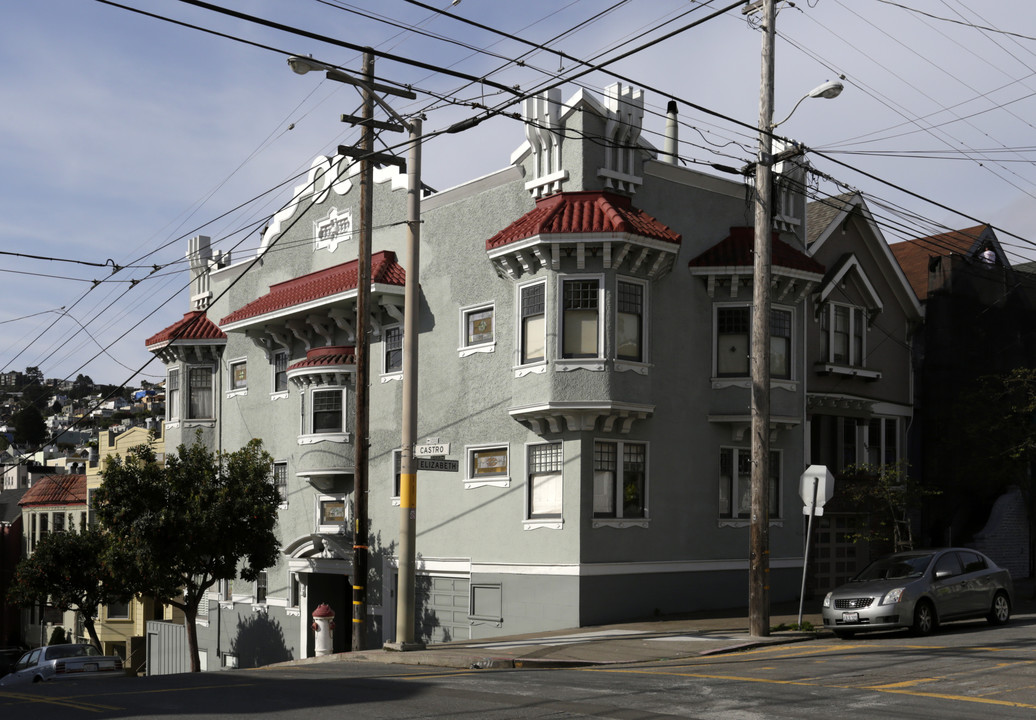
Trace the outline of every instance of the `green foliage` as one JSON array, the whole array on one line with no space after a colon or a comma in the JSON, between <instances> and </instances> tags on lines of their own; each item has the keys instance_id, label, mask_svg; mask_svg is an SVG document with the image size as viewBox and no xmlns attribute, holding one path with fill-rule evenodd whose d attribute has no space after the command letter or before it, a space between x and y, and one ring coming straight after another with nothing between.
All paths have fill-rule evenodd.
<instances>
[{"instance_id":1,"label":"green foliage","mask_svg":"<svg viewBox=\"0 0 1036 720\"><path fill-rule=\"evenodd\" d=\"M42 446L48 435L46 423L42 413L34 404L28 404L16 413L12 419L14 427L16 440L34 447Z\"/></svg>"},{"instance_id":2,"label":"green foliage","mask_svg":"<svg viewBox=\"0 0 1036 720\"><path fill-rule=\"evenodd\" d=\"M197 670L197 642L193 629L198 607L208 588L221 579L233 579L236 575L253 582L261 571L275 564L280 545L274 531L280 499L270 479L273 460L256 438L239 450L229 453L214 453L201 444L200 435L191 446L180 445L162 467L150 445L133 448L126 457L109 458L102 485L94 494L96 513L124 556L122 569L134 591L164 599L184 612L188 621L188 636L192 652L192 669Z\"/></svg>"},{"instance_id":3,"label":"green foliage","mask_svg":"<svg viewBox=\"0 0 1036 720\"><path fill-rule=\"evenodd\" d=\"M128 600L133 594L124 584L111 562L115 555L110 547L106 535L96 529L87 528L79 532L62 532L46 534L37 544L32 555L22 560L16 568L14 581L9 591L9 599L13 602L25 606L48 603L62 611L75 611L79 613L95 645L100 646L92 624L99 607L110 602Z\"/></svg>"},{"instance_id":4,"label":"green foliage","mask_svg":"<svg viewBox=\"0 0 1036 720\"><path fill-rule=\"evenodd\" d=\"M853 536L854 541L877 542L890 545L894 551L913 549L913 536L911 526L911 515L920 509L927 498L940 494L939 490L927 487L910 476L904 463L878 465L862 464L848 467L838 478L838 494L842 496L844 503L855 510L870 513L870 523Z\"/></svg>"}]
</instances>

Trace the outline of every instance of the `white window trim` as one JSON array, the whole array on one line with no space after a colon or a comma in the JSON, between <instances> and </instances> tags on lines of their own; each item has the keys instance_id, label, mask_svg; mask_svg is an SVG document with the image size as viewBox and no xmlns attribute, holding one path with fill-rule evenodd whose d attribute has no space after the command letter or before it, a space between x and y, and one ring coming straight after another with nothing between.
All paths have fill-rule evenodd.
<instances>
[{"instance_id":1,"label":"white window trim","mask_svg":"<svg viewBox=\"0 0 1036 720\"><path fill-rule=\"evenodd\" d=\"M514 369L516 378L523 377L530 374L544 374L547 370L547 360L549 356L547 348L547 338L549 334L546 327L549 300L547 296L547 284L545 279L539 279L515 286L515 310L514 314L515 330ZM544 352L543 359L523 364L521 358L523 343L522 302L522 291L526 288L538 284L543 285L544 291Z\"/></svg>"},{"instance_id":2,"label":"white window trim","mask_svg":"<svg viewBox=\"0 0 1036 720\"><path fill-rule=\"evenodd\" d=\"M302 430L297 441L300 446L322 442L349 443L351 439L351 435L347 428L348 408L348 389L342 385L329 386L325 385L316 385L306 388L304 395L305 401L302 416ZM342 392L342 431L322 433L313 432L313 393L320 391L336 391Z\"/></svg>"},{"instance_id":3,"label":"white window trim","mask_svg":"<svg viewBox=\"0 0 1036 720\"><path fill-rule=\"evenodd\" d=\"M494 353L498 335L497 326L496 308L494 302L466 306L459 309L460 330L459 335L460 343L458 349L458 356L462 358L479 353ZM491 311L493 320L493 340L469 345L467 343L467 318L469 314L486 310Z\"/></svg>"},{"instance_id":4,"label":"white window trim","mask_svg":"<svg viewBox=\"0 0 1036 720\"><path fill-rule=\"evenodd\" d=\"M270 355L270 363L269 363L271 375L270 382L270 394L271 400L286 399L289 395L290 382L286 382L286 388L280 391L276 390L276 358L282 354L285 358L285 365L290 364L290 354L287 348L273 351Z\"/></svg>"},{"instance_id":5,"label":"white window trim","mask_svg":"<svg viewBox=\"0 0 1036 720\"><path fill-rule=\"evenodd\" d=\"M645 450L644 512L644 518L627 518L619 516L612 518L602 518L594 517L591 509L592 528L607 527L622 529L636 527L647 528L650 524L650 443L646 441L633 441L619 440L607 438L595 438L593 443L602 442L612 443L617 446L616 489L616 508L617 516L621 511L621 505L618 497L621 493L623 468L623 446L628 443L644 446ZM595 462L595 456L591 453L592 473Z\"/></svg>"},{"instance_id":6,"label":"white window trim","mask_svg":"<svg viewBox=\"0 0 1036 720\"><path fill-rule=\"evenodd\" d=\"M278 506L280 510L288 507L287 492L288 464L288 460L275 460L273 464L274 468L280 465L284 465L285 477L284 494ZM271 477L271 482L276 490L276 482L275 469L274 473Z\"/></svg>"},{"instance_id":7,"label":"white window trim","mask_svg":"<svg viewBox=\"0 0 1036 720\"><path fill-rule=\"evenodd\" d=\"M867 370L867 357L868 309L864 306L847 303L828 301L822 309L820 313L826 317L828 338L827 356L820 359L825 371L839 374L854 375L875 379L882 377L880 372ZM836 363L833 358L834 352L834 345L833 338L836 306L849 309L848 349L849 363ZM857 310L862 314L864 327L861 336L862 347L860 352L861 364L856 366L851 360L856 356L854 344L856 340L855 327L857 320ZM819 316L817 320L819 326L820 320Z\"/></svg>"},{"instance_id":8,"label":"white window trim","mask_svg":"<svg viewBox=\"0 0 1036 720\"><path fill-rule=\"evenodd\" d=\"M505 488L510 487L511 479L510 475L512 459L508 442L488 443L465 446L465 476L464 485L465 489L470 489L488 486ZM493 449L503 449L507 456L507 474L488 478L474 476L473 454L481 450L491 450Z\"/></svg>"},{"instance_id":9,"label":"white window trim","mask_svg":"<svg viewBox=\"0 0 1036 720\"><path fill-rule=\"evenodd\" d=\"M525 490L524 494L525 516L523 523L523 530L548 529L559 530L564 528L564 441L555 441L526 443L524 447L524 478ZM531 475L529 467L529 452L532 447L551 444L559 444L562 452L561 464L562 488L562 505L561 516L557 518L530 518L531 488Z\"/></svg>"},{"instance_id":10,"label":"white window trim","mask_svg":"<svg viewBox=\"0 0 1036 720\"><path fill-rule=\"evenodd\" d=\"M784 464L784 450L779 448L771 448L771 452L777 452L780 458L779 464L778 489L776 503L779 512L783 507L783 500L785 489ZM731 527L735 528L750 527L751 523L751 518L734 517L726 518L719 517L717 521L717 527ZM719 447L721 452L726 449L732 449L739 453L744 452L750 454L751 448L724 444ZM784 516L769 518L769 527L784 527ZM733 472L737 473L737 463L735 458L733 465ZM731 503L735 503L736 499L732 493ZM717 472L716 479L718 483L719 473ZM716 488L718 494L718 484Z\"/></svg>"},{"instance_id":11,"label":"white window trim","mask_svg":"<svg viewBox=\"0 0 1036 720\"><path fill-rule=\"evenodd\" d=\"M166 409L166 418L167 426L172 427L179 427L179 422L181 418L181 408L184 396L184 379L183 367L177 366L167 369L167 376ZM177 376L178 380L177 385L177 403L169 403L169 378L174 372Z\"/></svg>"},{"instance_id":12,"label":"white window trim","mask_svg":"<svg viewBox=\"0 0 1036 720\"><path fill-rule=\"evenodd\" d=\"M319 533L336 534L344 534L351 525L353 509L348 499L349 495L346 493L335 493L331 494L319 494L315 496L315 500L314 511L315 511L314 522L315 532ZM321 503L327 501L342 501L344 505L345 518L341 524L331 524L325 525L321 524Z\"/></svg>"},{"instance_id":13,"label":"white window trim","mask_svg":"<svg viewBox=\"0 0 1036 720\"><path fill-rule=\"evenodd\" d=\"M748 372L745 376L735 375L718 375L718 319L719 309L737 307L748 308L749 315L748 348L750 353L752 342L752 331L755 315L751 302L721 302L713 304L712 319L711 353L712 359L712 389L728 387L751 388L751 357L748 358ZM771 388L796 389L798 382L796 378L796 364L797 360L796 339L800 328L795 307L781 304L771 304L771 312L778 311L788 312L791 317L791 334L789 340L789 362L790 376L786 378L782 377L771 377Z\"/></svg>"},{"instance_id":14,"label":"white window trim","mask_svg":"<svg viewBox=\"0 0 1036 720\"><path fill-rule=\"evenodd\" d=\"M555 352L556 356L555 366L558 372L570 371L579 369L600 372L605 370L605 320L604 316L606 311L604 285L604 276L600 274L575 274L558 276L556 292L556 320L557 336ZM564 287L566 282L578 282L585 280L597 280L597 356L588 358L563 358L563 352L565 327L564 322Z\"/></svg>"},{"instance_id":15,"label":"white window trim","mask_svg":"<svg viewBox=\"0 0 1036 720\"><path fill-rule=\"evenodd\" d=\"M401 366L399 370L388 371L386 368L388 351L387 344L387 331L397 329L402 333L403 329L402 323L392 323L383 327L381 333L381 358L382 368L380 376L380 382L383 383L402 380L405 363L405 357L403 357L403 346L400 347L401 359Z\"/></svg>"},{"instance_id":16,"label":"white window trim","mask_svg":"<svg viewBox=\"0 0 1036 720\"><path fill-rule=\"evenodd\" d=\"M285 615L292 617L300 617L304 598L303 585L301 581L298 577L299 573L289 569L287 572L286 596L284 600ZM292 583L298 581L299 588L297 604L292 605Z\"/></svg>"},{"instance_id":17,"label":"white window trim","mask_svg":"<svg viewBox=\"0 0 1036 720\"><path fill-rule=\"evenodd\" d=\"M246 357L239 357L226 362L227 372L226 386L228 389L225 393L225 398L229 399L238 396L245 396L248 394L247 379L247 374L248 370ZM242 388L233 388L233 378L235 365L245 364L246 374L246 385Z\"/></svg>"},{"instance_id":18,"label":"white window trim","mask_svg":"<svg viewBox=\"0 0 1036 720\"><path fill-rule=\"evenodd\" d=\"M181 393L184 412L181 418L185 427L201 425L206 426L215 424L216 404L216 392L217 367L211 363L194 363L186 365L181 385ZM191 385L190 380L191 369L206 368L210 371L211 384L212 416L205 418L189 418L190 396Z\"/></svg>"},{"instance_id":19,"label":"white window trim","mask_svg":"<svg viewBox=\"0 0 1036 720\"><path fill-rule=\"evenodd\" d=\"M619 372L631 371L643 375L647 375L651 366L649 329L650 325L650 285L644 280L627 276L619 275L616 279L614 292L615 324L615 332L616 336L613 341L614 363L614 369ZM642 289L641 332L641 347L642 361L636 361L618 358L617 338L618 326L618 308L619 286L620 282L639 285Z\"/></svg>"}]
</instances>

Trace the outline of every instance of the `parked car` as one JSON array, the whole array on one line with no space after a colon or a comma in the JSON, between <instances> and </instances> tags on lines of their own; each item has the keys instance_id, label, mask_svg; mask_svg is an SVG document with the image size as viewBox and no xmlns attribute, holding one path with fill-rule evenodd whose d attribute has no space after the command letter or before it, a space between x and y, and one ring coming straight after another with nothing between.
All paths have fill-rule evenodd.
<instances>
[{"instance_id":1,"label":"parked car","mask_svg":"<svg viewBox=\"0 0 1036 720\"><path fill-rule=\"evenodd\" d=\"M118 676L122 675L123 667L122 659L117 656L104 656L91 644L60 644L37 648L24 653L18 660L11 672L0 679L0 687L52 680L87 679Z\"/></svg>"},{"instance_id":2,"label":"parked car","mask_svg":"<svg viewBox=\"0 0 1036 720\"><path fill-rule=\"evenodd\" d=\"M14 667L17 661L26 650L20 647L0 647L0 677L9 673Z\"/></svg>"},{"instance_id":3,"label":"parked car","mask_svg":"<svg viewBox=\"0 0 1036 720\"><path fill-rule=\"evenodd\" d=\"M1009 571L999 567L979 551L961 548L940 549L900 552L876 560L847 583L828 593L822 602L823 625L845 639L858 632L910 628L918 635L930 634L941 622L985 617L993 625L1008 623L1011 614L1013 586Z\"/></svg>"}]
</instances>

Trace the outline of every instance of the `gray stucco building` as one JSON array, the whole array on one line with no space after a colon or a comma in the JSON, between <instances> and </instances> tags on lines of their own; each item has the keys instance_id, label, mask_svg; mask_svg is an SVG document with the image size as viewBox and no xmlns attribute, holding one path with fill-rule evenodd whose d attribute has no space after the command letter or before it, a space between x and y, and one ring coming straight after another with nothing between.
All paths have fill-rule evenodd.
<instances>
[{"instance_id":1,"label":"gray stucco building","mask_svg":"<svg viewBox=\"0 0 1036 720\"><path fill-rule=\"evenodd\" d=\"M460 472L420 472L417 503L418 633L424 640L476 638L602 623L627 618L747 603L750 391L748 355L751 314L753 188L738 178L726 179L665 161L640 135L643 95L616 84L600 99L581 91L564 103L555 92L526 105L526 139L503 170L422 199L419 438L448 444ZM323 602L339 613L336 649L346 649L351 602L355 361L356 239L359 212L357 164L340 156L318 159L287 205L270 220L257 255L230 260L197 237L190 246L193 306L184 319L147 340L167 365L167 446L191 441L198 430L211 446L232 451L258 436L275 459L274 479L284 494L279 526L284 555L258 584L231 583L213 593L198 638L210 668L313 654L309 615ZM773 267L770 529L771 598L797 597L805 536L797 479L810 462L806 383L815 375L808 338L820 322L811 301L827 269L807 252L802 167L789 160L778 175ZM399 472L406 177L391 169L376 171L374 185L369 486L371 647L393 639L399 514Z\"/></svg>"}]
</instances>

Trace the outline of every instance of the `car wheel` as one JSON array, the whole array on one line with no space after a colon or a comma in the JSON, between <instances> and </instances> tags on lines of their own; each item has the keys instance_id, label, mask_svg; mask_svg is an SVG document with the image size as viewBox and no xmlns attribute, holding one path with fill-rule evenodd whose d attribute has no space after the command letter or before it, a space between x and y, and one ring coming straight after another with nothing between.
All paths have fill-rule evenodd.
<instances>
[{"instance_id":1,"label":"car wheel","mask_svg":"<svg viewBox=\"0 0 1036 720\"><path fill-rule=\"evenodd\" d=\"M988 622L992 625L1002 625L1007 623L1010 617L1011 609L1009 599L1005 593L1000 590L994 597L990 611L987 617Z\"/></svg>"},{"instance_id":2,"label":"car wheel","mask_svg":"<svg viewBox=\"0 0 1036 720\"><path fill-rule=\"evenodd\" d=\"M32 683L38 683L43 681L42 677L37 675L33 677Z\"/></svg>"},{"instance_id":3,"label":"car wheel","mask_svg":"<svg viewBox=\"0 0 1036 720\"><path fill-rule=\"evenodd\" d=\"M855 632L853 631L837 630L833 632L838 638L847 640L855 637Z\"/></svg>"},{"instance_id":4,"label":"car wheel","mask_svg":"<svg viewBox=\"0 0 1036 720\"><path fill-rule=\"evenodd\" d=\"M937 620L934 607L929 601L921 600L915 607L912 629L915 635L923 636L931 634L935 629L937 625Z\"/></svg>"}]
</instances>

